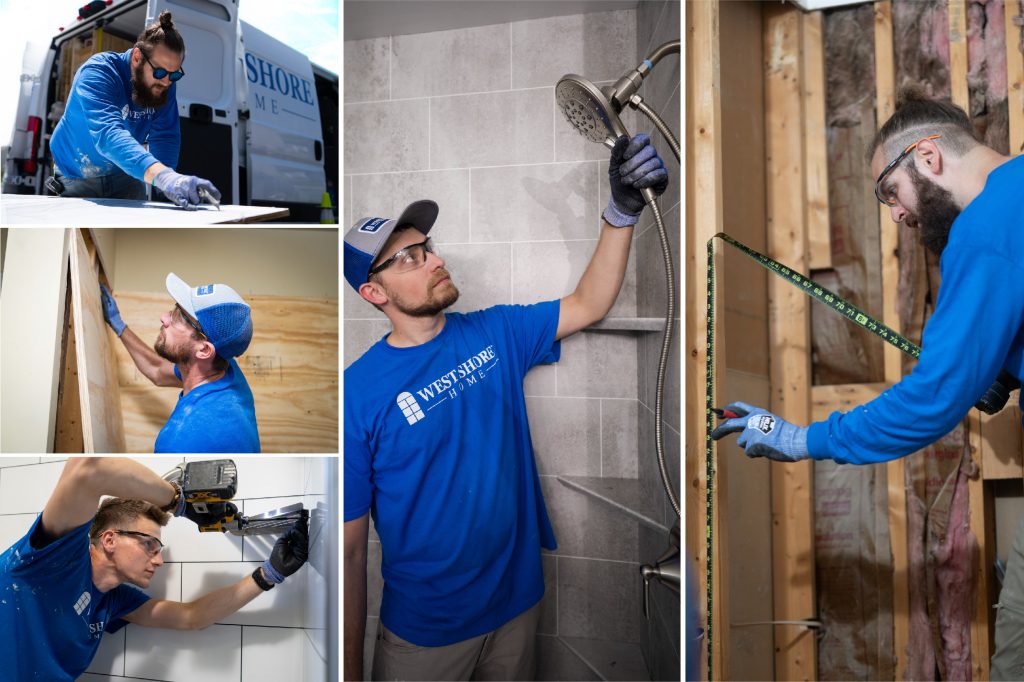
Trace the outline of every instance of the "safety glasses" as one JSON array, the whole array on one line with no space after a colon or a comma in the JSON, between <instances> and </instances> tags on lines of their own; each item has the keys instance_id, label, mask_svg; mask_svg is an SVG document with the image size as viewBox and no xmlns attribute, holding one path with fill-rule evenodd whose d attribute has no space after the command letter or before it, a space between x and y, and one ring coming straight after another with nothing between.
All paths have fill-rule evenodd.
<instances>
[{"instance_id":1,"label":"safety glasses","mask_svg":"<svg viewBox=\"0 0 1024 682\"><path fill-rule=\"evenodd\" d=\"M121 535L135 537L148 556L153 557L160 553L165 547L159 539L151 535L138 531L118 530L114 530L115 533Z\"/></svg>"},{"instance_id":2,"label":"safety glasses","mask_svg":"<svg viewBox=\"0 0 1024 682\"><path fill-rule=\"evenodd\" d=\"M177 81L184 77L185 73L183 69L179 67L177 71L172 72L162 67L156 67L150 60L149 56L140 50L143 57L150 66L152 70L154 78L157 80L161 80L168 77L172 83Z\"/></svg>"},{"instance_id":3,"label":"safety glasses","mask_svg":"<svg viewBox=\"0 0 1024 682\"><path fill-rule=\"evenodd\" d=\"M389 267L393 267L393 271L399 274L417 269L425 264L427 253L437 253L431 239L427 237L425 241L405 247L394 254L375 268L371 269L368 275L374 275Z\"/></svg>"},{"instance_id":4,"label":"safety glasses","mask_svg":"<svg viewBox=\"0 0 1024 682\"><path fill-rule=\"evenodd\" d=\"M923 141L939 139L942 135L935 135L923 138L905 148L900 154L887 165L878 177L875 184L874 190L876 198L884 205L893 207L896 203L895 191L890 190L883 189L882 184L889 173Z\"/></svg>"},{"instance_id":5,"label":"safety glasses","mask_svg":"<svg viewBox=\"0 0 1024 682\"><path fill-rule=\"evenodd\" d=\"M172 317L186 323L202 336L207 338L201 327L199 326L198 322L193 320L189 314L179 305L176 304Z\"/></svg>"}]
</instances>

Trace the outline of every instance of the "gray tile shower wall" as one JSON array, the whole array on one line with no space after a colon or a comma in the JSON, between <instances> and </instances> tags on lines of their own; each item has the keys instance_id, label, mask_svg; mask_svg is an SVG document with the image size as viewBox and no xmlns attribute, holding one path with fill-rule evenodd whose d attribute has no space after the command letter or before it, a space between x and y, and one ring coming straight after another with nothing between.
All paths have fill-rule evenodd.
<instances>
[{"instance_id":1,"label":"gray tile shower wall","mask_svg":"<svg viewBox=\"0 0 1024 682\"><path fill-rule=\"evenodd\" d=\"M661 336L652 334L644 337L638 345L637 357L640 410L638 436L639 476L644 490L661 500L663 523L670 528L677 518L663 490L655 455L654 421L656 372L661 348ZM641 628L643 652L652 680L680 680L680 597L655 583L651 590L651 615ZM666 301L665 279L661 243L652 215L647 211L638 227L636 255L637 263L637 313L641 316L664 316ZM675 491L682 500L680 436L680 339L682 319L681 300L677 294L675 321L677 331L667 368L663 422L668 466ZM669 170L672 182L660 201L675 268L675 284L677 293L683 264L681 257L681 190L677 163L668 145L646 116L638 116L637 129L649 133ZM678 139L683 133L680 127L680 81L681 59L674 55L663 58L645 81L640 93L644 100L668 125ZM639 2L636 12L637 60L642 59L657 46L680 37L680 3L672 0ZM653 563L668 547L667 535L645 526L640 529L640 562Z\"/></svg>"},{"instance_id":2,"label":"gray tile shower wall","mask_svg":"<svg viewBox=\"0 0 1024 682\"><path fill-rule=\"evenodd\" d=\"M615 80L646 51L655 31L678 38L679 9L660 11L670 3L641 3L638 9L549 18L472 28L346 42L345 130L346 228L362 216L395 216L410 200L434 198L441 210L433 235L462 294L454 310L467 311L504 303L526 304L570 294L597 244L602 210L607 202L607 149L582 139L563 119L554 102L554 85L564 73L577 73L601 85ZM653 370L649 369L651 335L622 332L582 332L564 341L560 363L535 368L526 379L527 405L540 474L560 548L543 556L546 586L539 632L539 679L596 679L597 675L562 638L586 638L640 646L648 629L642 614L639 564L657 558L642 551L638 522L556 481L559 475L635 479L657 474L653 446L638 450L653 419ZM646 213L636 232L624 286L610 316L661 316L664 302L660 249ZM350 290L345 293L345 366L388 331L384 317ZM643 95L677 129L679 94L663 84L679 78L675 57L668 57L658 95ZM366 655L371 655L380 601L379 544L371 533L369 607ZM676 181L662 202L669 219L679 268L679 193L675 160L661 143L658 148ZM629 110L622 119L630 131L646 130L648 123ZM672 378L666 408L678 412L679 380ZM673 413L665 437L678 439L679 417ZM678 444L669 455L679 457Z\"/></svg>"}]
</instances>

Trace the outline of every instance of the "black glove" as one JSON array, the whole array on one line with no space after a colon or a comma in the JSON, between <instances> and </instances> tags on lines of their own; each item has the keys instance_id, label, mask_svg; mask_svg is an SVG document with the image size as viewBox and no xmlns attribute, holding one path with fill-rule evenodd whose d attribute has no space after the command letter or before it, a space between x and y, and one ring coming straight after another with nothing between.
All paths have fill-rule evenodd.
<instances>
[{"instance_id":1,"label":"black glove","mask_svg":"<svg viewBox=\"0 0 1024 682\"><path fill-rule=\"evenodd\" d=\"M270 556L262 566L263 572L269 582L278 584L299 570L308 559L308 520L304 517L296 521L294 525L282 537L278 539Z\"/></svg>"},{"instance_id":2,"label":"black glove","mask_svg":"<svg viewBox=\"0 0 1024 682\"><path fill-rule=\"evenodd\" d=\"M656 196L662 194L668 186L668 174L661 159L647 135L641 132L630 140L625 135L618 138L611 152L609 167L609 178L611 194L608 205L603 216L608 223L616 227L635 225L646 203L640 189L651 188Z\"/></svg>"}]
</instances>

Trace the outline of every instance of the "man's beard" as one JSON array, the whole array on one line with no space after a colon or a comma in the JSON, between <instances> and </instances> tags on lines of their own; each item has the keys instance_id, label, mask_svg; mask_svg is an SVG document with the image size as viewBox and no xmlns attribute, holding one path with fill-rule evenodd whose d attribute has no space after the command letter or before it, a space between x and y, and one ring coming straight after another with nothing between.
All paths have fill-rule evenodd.
<instances>
[{"instance_id":1,"label":"man's beard","mask_svg":"<svg viewBox=\"0 0 1024 682\"><path fill-rule=\"evenodd\" d=\"M165 336L161 333L154 344L154 351L162 358L177 365L184 366L188 366L191 355L183 348L171 348L167 345Z\"/></svg>"},{"instance_id":2,"label":"man's beard","mask_svg":"<svg viewBox=\"0 0 1024 682\"><path fill-rule=\"evenodd\" d=\"M923 246L939 256L946 246L952 226L960 212L950 191L941 187L921 174L913 164L908 164L907 171L917 196L918 212L909 214L904 221L911 227L920 227L920 240Z\"/></svg>"},{"instance_id":3,"label":"man's beard","mask_svg":"<svg viewBox=\"0 0 1024 682\"><path fill-rule=\"evenodd\" d=\"M417 305L411 305L385 287L385 291L397 310L411 317L433 317L456 302L460 293L450 279L440 292L435 292L435 287L440 280L450 276L443 269L431 283L428 290L429 294L427 300Z\"/></svg>"},{"instance_id":4,"label":"man's beard","mask_svg":"<svg viewBox=\"0 0 1024 682\"><path fill-rule=\"evenodd\" d=\"M132 100L138 106L144 108L158 108L166 104L169 95L170 87L164 88L160 95L154 95L152 91L144 86L144 60L137 67L133 69L131 81L132 83Z\"/></svg>"}]
</instances>

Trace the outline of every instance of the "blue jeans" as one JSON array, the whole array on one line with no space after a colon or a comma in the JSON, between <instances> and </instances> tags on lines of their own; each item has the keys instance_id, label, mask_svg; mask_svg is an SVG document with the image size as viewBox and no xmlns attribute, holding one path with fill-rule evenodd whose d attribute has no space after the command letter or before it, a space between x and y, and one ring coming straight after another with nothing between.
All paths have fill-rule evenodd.
<instances>
[{"instance_id":1,"label":"blue jeans","mask_svg":"<svg viewBox=\"0 0 1024 682\"><path fill-rule=\"evenodd\" d=\"M145 184L117 169L112 174L87 178L73 178L62 175L59 171L55 171L56 178L64 185L65 189L61 196L67 198L86 197L146 200L147 196Z\"/></svg>"}]
</instances>

